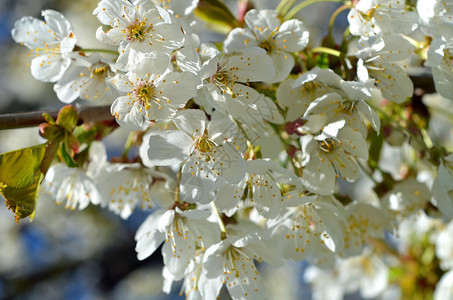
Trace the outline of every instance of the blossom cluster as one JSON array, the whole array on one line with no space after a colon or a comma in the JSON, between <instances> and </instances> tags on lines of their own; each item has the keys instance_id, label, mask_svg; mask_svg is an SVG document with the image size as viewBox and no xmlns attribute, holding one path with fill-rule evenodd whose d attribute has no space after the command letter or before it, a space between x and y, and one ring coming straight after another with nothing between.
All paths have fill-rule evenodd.
<instances>
[{"instance_id":1,"label":"blossom cluster","mask_svg":"<svg viewBox=\"0 0 453 300\"><path fill-rule=\"evenodd\" d=\"M80 48L71 24L62 14L52 10L42 11L45 22L28 16L17 21L12 32L14 40L30 48L32 75L38 80L55 83L53 88L61 102L70 103L79 98L98 104L107 104L118 125L130 132L138 151L137 157L124 156L120 159L109 159L104 143L94 140L82 143L77 151L86 151L85 161L77 167L69 167L62 161L52 164L42 184L42 192L49 194L68 208L85 209L89 204L100 205L127 219L137 209L149 209L150 214L135 234L138 260L146 259L162 245L164 292L170 292L173 282L183 280L183 291L188 299L215 299L224 285L233 299L264 299L266 288L255 262L280 266L286 258L297 261L306 260L315 266L307 275L322 299L340 299L344 293L360 289L364 298L376 297L386 289L388 271L372 246L374 241L384 240L386 232L399 232L407 221L431 206L446 221L453 218L453 160L445 148L426 146L427 133L421 130L409 139L404 134L397 143L415 149L422 166L415 166L393 178L379 166L379 152L372 151L403 124L393 121L388 108L403 107L414 94L414 86L407 72L408 60L419 52L432 70L436 91L444 97L452 99L453 78L451 5L449 1L419 0L415 7L408 7L406 1L386 0L363 0L347 4L350 38L345 45L350 48L336 58L340 67L322 65L320 58L340 52L326 47L310 48L308 28L298 19L284 19L277 10L250 10L245 13L243 26L231 29L222 43L201 42L193 13L199 1L101 0L93 13L101 24L96 33L97 39L115 50L99 51ZM368 199L348 195L353 182L373 182ZM424 44L407 36L420 29L430 44ZM431 174L431 184L426 185L419 175L423 169ZM453 284L451 271L442 278L440 286ZM436 291L437 299L446 299L444 289ZM326 290L325 280L332 281L332 291ZM332 274L344 277L338 282Z\"/></svg>"}]
</instances>

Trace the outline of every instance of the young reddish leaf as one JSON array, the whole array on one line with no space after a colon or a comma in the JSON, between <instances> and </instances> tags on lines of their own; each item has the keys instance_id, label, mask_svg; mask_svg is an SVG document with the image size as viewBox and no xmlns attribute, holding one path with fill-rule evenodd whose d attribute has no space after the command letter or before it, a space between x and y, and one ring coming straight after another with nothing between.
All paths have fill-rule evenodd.
<instances>
[{"instance_id":1,"label":"young reddish leaf","mask_svg":"<svg viewBox=\"0 0 453 300\"><path fill-rule=\"evenodd\" d=\"M47 123L51 124L55 124L55 121L50 114L46 113L44 113L42 114Z\"/></svg>"},{"instance_id":2,"label":"young reddish leaf","mask_svg":"<svg viewBox=\"0 0 453 300\"><path fill-rule=\"evenodd\" d=\"M56 124L63 127L63 128L69 132L73 132L72 131L77 124L78 120L78 113L76 109L71 105L66 105L68 106L63 107L60 111L57 118Z\"/></svg>"},{"instance_id":3,"label":"young reddish leaf","mask_svg":"<svg viewBox=\"0 0 453 300\"><path fill-rule=\"evenodd\" d=\"M65 134L65 130L61 127L57 125L46 123L42 123L39 127L39 131L41 136L46 139L50 141L63 139Z\"/></svg>"}]
</instances>

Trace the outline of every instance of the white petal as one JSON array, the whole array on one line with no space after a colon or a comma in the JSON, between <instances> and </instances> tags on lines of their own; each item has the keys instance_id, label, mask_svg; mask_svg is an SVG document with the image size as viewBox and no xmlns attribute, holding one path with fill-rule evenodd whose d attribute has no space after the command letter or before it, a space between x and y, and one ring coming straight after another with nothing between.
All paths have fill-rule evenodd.
<instances>
[{"instance_id":1,"label":"white petal","mask_svg":"<svg viewBox=\"0 0 453 300\"><path fill-rule=\"evenodd\" d=\"M245 174L246 166L245 161L241 154L237 152L236 148L230 143L225 143L218 151L216 156L217 160L215 165L217 170L221 173L227 182L232 183L236 183L243 179Z\"/></svg>"},{"instance_id":2,"label":"white petal","mask_svg":"<svg viewBox=\"0 0 453 300\"><path fill-rule=\"evenodd\" d=\"M407 74L402 68L397 65L392 65L389 63L381 63L380 68L382 65L383 70L377 70L368 68L369 74L376 79L377 84L385 98L396 103L401 103L405 101L413 95L414 88L413 84L411 80Z\"/></svg>"},{"instance_id":3,"label":"white petal","mask_svg":"<svg viewBox=\"0 0 453 300\"><path fill-rule=\"evenodd\" d=\"M159 219L166 210L159 210L150 215L138 229L135 238L137 242L136 248L137 256L139 260L143 260L152 254L159 246L163 242L165 238L165 234L157 230Z\"/></svg>"},{"instance_id":4,"label":"white petal","mask_svg":"<svg viewBox=\"0 0 453 300\"><path fill-rule=\"evenodd\" d=\"M228 290L232 299L239 299L243 300L250 299L265 299L267 294L265 286L263 280L261 276L256 269L252 259L247 259L243 257L239 257L241 258L235 261L237 269L231 272L231 275L225 275L225 282ZM233 273L238 272L238 276Z\"/></svg>"},{"instance_id":5,"label":"white petal","mask_svg":"<svg viewBox=\"0 0 453 300\"><path fill-rule=\"evenodd\" d=\"M453 218L453 201L449 193L453 188L453 179L451 175L442 163L441 164L438 169L438 175L434 181L432 188L432 194L441 213L449 219Z\"/></svg>"},{"instance_id":6,"label":"white petal","mask_svg":"<svg viewBox=\"0 0 453 300\"><path fill-rule=\"evenodd\" d=\"M251 47L255 47L259 46L258 42L253 34L249 29L243 28L234 28L228 35L224 42L224 48L223 48L226 53L231 53L235 51L239 51L245 48Z\"/></svg>"},{"instance_id":7,"label":"white petal","mask_svg":"<svg viewBox=\"0 0 453 300\"><path fill-rule=\"evenodd\" d=\"M209 279L206 275L206 271L207 270L203 269L200 276L199 283L199 289L203 300L204 299L216 299L220 292L221 288L223 284L223 276L220 275L216 277L210 278Z\"/></svg>"},{"instance_id":8,"label":"white petal","mask_svg":"<svg viewBox=\"0 0 453 300\"><path fill-rule=\"evenodd\" d=\"M188 72L179 73L175 72L167 74L164 78L156 87L156 94L158 98L162 98L166 103L162 105L166 105L167 103L179 108L184 106L187 102L189 100L197 95L197 87L200 82L199 78L192 73Z\"/></svg>"},{"instance_id":9,"label":"white petal","mask_svg":"<svg viewBox=\"0 0 453 300\"><path fill-rule=\"evenodd\" d=\"M304 25L302 21L294 19L286 21L279 27L279 31L275 38L276 46L280 48L280 50L288 52L295 52L300 51L305 48L308 43L309 39L309 32Z\"/></svg>"},{"instance_id":10,"label":"white petal","mask_svg":"<svg viewBox=\"0 0 453 300\"><path fill-rule=\"evenodd\" d=\"M45 55L38 56L32 60L31 65L31 72L33 76L37 79L41 81L48 82L54 82L59 80L64 74L64 73L69 66L72 61L68 58L63 58L57 54L50 54L49 56Z\"/></svg>"},{"instance_id":11,"label":"white petal","mask_svg":"<svg viewBox=\"0 0 453 300\"><path fill-rule=\"evenodd\" d=\"M151 135L149 138L149 148L147 149L147 153L149 158L149 162L153 165L175 165L179 164L189 157L193 143L193 139L188 135L181 131L167 131L169 132L162 133L158 135Z\"/></svg>"},{"instance_id":12,"label":"white petal","mask_svg":"<svg viewBox=\"0 0 453 300\"><path fill-rule=\"evenodd\" d=\"M251 9L245 16L245 21L247 25L255 34L259 40L266 40L272 33L275 29L281 25L280 19L278 17L278 13L274 10L261 10Z\"/></svg>"},{"instance_id":13,"label":"white petal","mask_svg":"<svg viewBox=\"0 0 453 300\"><path fill-rule=\"evenodd\" d=\"M442 96L448 99L453 99L453 73L447 68L433 68L432 70L436 91Z\"/></svg>"},{"instance_id":14,"label":"white petal","mask_svg":"<svg viewBox=\"0 0 453 300\"><path fill-rule=\"evenodd\" d=\"M364 114L366 118L371 124L372 128L378 133L379 133L381 123L380 120L379 116L377 114L366 102L362 101L357 101L357 106L360 112Z\"/></svg>"},{"instance_id":15,"label":"white petal","mask_svg":"<svg viewBox=\"0 0 453 300\"><path fill-rule=\"evenodd\" d=\"M69 22L62 14L54 10L49 9L43 11L42 14L46 22L46 23L50 28L53 31L61 34L61 36L66 36L70 35L73 31L72 25Z\"/></svg>"},{"instance_id":16,"label":"white petal","mask_svg":"<svg viewBox=\"0 0 453 300\"><path fill-rule=\"evenodd\" d=\"M180 112L174 117L173 121L178 128L182 131L193 137L201 137L204 133L206 127L207 119L205 113L201 110L191 109L187 109Z\"/></svg>"},{"instance_id":17,"label":"white petal","mask_svg":"<svg viewBox=\"0 0 453 300\"><path fill-rule=\"evenodd\" d=\"M245 82L243 83L258 81L267 81L274 77L274 67L270 58L266 51L257 47L251 47L243 50L238 54L230 56L225 67L225 72L229 72L236 82Z\"/></svg>"},{"instance_id":18,"label":"white petal","mask_svg":"<svg viewBox=\"0 0 453 300\"><path fill-rule=\"evenodd\" d=\"M211 120L208 125L207 128L208 133L208 137L214 141L218 144L223 144L226 140L230 141L237 136L238 129L236 125L232 122L230 118L224 115L217 111L211 115Z\"/></svg>"},{"instance_id":19,"label":"white petal","mask_svg":"<svg viewBox=\"0 0 453 300\"><path fill-rule=\"evenodd\" d=\"M111 114L116 117L116 121L124 128L131 131L141 129L144 125L146 121L145 118L145 113L142 109L137 102L131 104L129 97L118 97L114 102L111 107Z\"/></svg>"},{"instance_id":20,"label":"white petal","mask_svg":"<svg viewBox=\"0 0 453 300\"><path fill-rule=\"evenodd\" d=\"M82 89L84 84L83 79L78 75L88 70L84 67L77 66L79 67L71 67L67 70L63 76L54 86L54 90L58 96L59 100L65 103L70 103L76 99L80 96L80 92Z\"/></svg>"},{"instance_id":21,"label":"white petal","mask_svg":"<svg viewBox=\"0 0 453 300\"><path fill-rule=\"evenodd\" d=\"M317 158L318 157L313 157L304 168L303 175L301 179L305 187L310 191L323 195L329 195L333 193L335 186L335 180L336 178L335 173L331 164L326 158L324 162Z\"/></svg>"},{"instance_id":22,"label":"white petal","mask_svg":"<svg viewBox=\"0 0 453 300\"><path fill-rule=\"evenodd\" d=\"M198 159L194 154L184 165L182 169L180 183L182 199L187 202L192 203L209 204L214 198L214 182L217 178L218 175L212 171L210 166L202 159Z\"/></svg>"},{"instance_id":23,"label":"white petal","mask_svg":"<svg viewBox=\"0 0 453 300\"><path fill-rule=\"evenodd\" d=\"M293 56L285 52L281 51L276 51L271 54L271 56L272 60L275 71L275 76L271 79L266 81L271 83L278 82L282 81L287 78L292 69L294 65L294 60Z\"/></svg>"},{"instance_id":24,"label":"white petal","mask_svg":"<svg viewBox=\"0 0 453 300\"><path fill-rule=\"evenodd\" d=\"M357 155L358 158L367 159L369 153L367 144L362 135L358 132L353 131L350 127L346 127L341 129L337 136L342 142L341 147L353 155Z\"/></svg>"}]
</instances>

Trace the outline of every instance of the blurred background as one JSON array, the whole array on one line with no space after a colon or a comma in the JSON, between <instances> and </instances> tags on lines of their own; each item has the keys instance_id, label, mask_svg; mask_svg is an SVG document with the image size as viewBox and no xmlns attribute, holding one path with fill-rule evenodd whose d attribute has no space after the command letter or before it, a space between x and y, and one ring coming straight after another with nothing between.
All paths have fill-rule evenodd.
<instances>
[{"instance_id":1,"label":"blurred background","mask_svg":"<svg viewBox=\"0 0 453 300\"><path fill-rule=\"evenodd\" d=\"M150 212L136 212L126 222L109 211L92 206L83 211L71 211L55 204L55 200L40 196L34 221L24 220L19 225L14 222L13 213L7 210L4 205L0 205L0 299L179 299L180 286L175 285L171 295L162 294L162 258L159 250L152 256L144 261L137 261L134 236L137 228ZM77 45L88 48L106 48L95 39L95 30L101 25L92 13L98 1L86 0L0 0L0 113L7 113L57 109L63 106L53 91L53 84L40 82L33 78L27 65L30 60L27 48L14 43L11 37L11 30L15 21L24 16L40 17L41 10L54 9L62 12L73 25L78 41ZM270 299L310 299L310 292L303 280L303 273L307 264L290 262L278 269L260 265L260 271L266 279ZM0 131L0 153L41 143L37 128ZM337 4L320 4L305 10L301 18L308 26L312 37L318 36L327 30L327 21ZM127 135L119 129L107 141L111 154L120 150ZM276 8L277 0L255 0L255 8ZM210 33L201 37L206 41L218 41L223 37ZM237 1L225 1L236 14ZM342 32L346 24L342 23L337 32ZM320 42L313 38L310 42L314 44Z\"/></svg>"}]
</instances>

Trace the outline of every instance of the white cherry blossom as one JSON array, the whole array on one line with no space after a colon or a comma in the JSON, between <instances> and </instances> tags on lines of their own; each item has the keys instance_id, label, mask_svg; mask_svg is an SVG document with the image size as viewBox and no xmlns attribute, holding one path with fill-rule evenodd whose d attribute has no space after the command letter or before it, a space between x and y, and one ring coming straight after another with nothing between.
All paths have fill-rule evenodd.
<instances>
[{"instance_id":1,"label":"white cherry blossom","mask_svg":"<svg viewBox=\"0 0 453 300\"><path fill-rule=\"evenodd\" d=\"M50 138L49 145L77 138L78 146L73 159L81 166L70 168L64 164L61 149L51 158L48 150L40 167L41 171L50 167L40 187L41 196L50 196L70 210L84 209L91 203L110 210L125 220L137 209L149 210L150 214L136 232L136 250L139 261L148 258L160 247L163 257L163 291L170 294L174 282L181 281L180 295L192 300L217 299L223 286L232 299L263 299L267 296L265 283L256 264L264 261L277 267L283 259L312 264L304 277L313 285L313 300L339 300L349 293L356 293L366 299L394 299L408 296L404 287L395 294L386 293L391 281L420 283L423 276L437 272L423 284L423 293L430 288L435 300L451 298L453 257L453 159L451 153L451 132L440 127L449 122L448 102L436 107L425 93L432 88L415 89L406 71L416 64L431 67L436 91L445 98L453 99L453 0L347 0L332 16L331 23L344 17L343 10L350 8L348 29L338 45L336 26L329 28L329 35L317 46L307 49L309 34L302 21L286 19L297 11L317 1L282 0L276 11L250 9L250 1L239 1L237 19L223 18L231 14L217 11L216 0L101 0L93 13L103 25L96 31L96 38L109 45L108 49L79 48L72 26L60 13L50 10L43 11L44 21L29 17L17 21L12 32L13 39L31 49L31 73L39 80L55 83L54 90L61 102L70 103L78 98L111 105L110 112L129 135L121 159L108 160L106 147L97 142L118 126L110 121L89 123L82 114L83 126L71 126L77 120L63 120L64 114L59 115L55 123L45 114L46 121L52 125L43 135ZM229 29L224 42L202 30L194 17L209 18L206 29ZM9 196L5 186L10 183L2 179L0 191ZM102 53L117 54L115 59L107 59ZM438 279L444 273L434 290L431 279ZM269 1L253 1L257 8ZM14 80L12 90L24 83ZM413 270L429 270L414 276ZM418 25L422 31L411 35ZM372 108L382 106L378 115ZM420 285L413 284L418 293Z\"/></svg>"},{"instance_id":2,"label":"white cherry blossom","mask_svg":"<svg viewBox=\"0 0 453 300\"><path fill-rule=\"evenodd\" d=\"M435 84L436 91L442 96L448 99L453 99L452 95L453 89L453 44L449 38L448 40L444 37L439 36L434 38L432 42L428 51L428 56L425 65L431 67L433 75L433 80Z\"/></svg>"},{"instance_id":3,"label":"white cherry blossom","mask_svg":"<svg viewBox=\"0 0 453 300\"><path fill-rule=\"evenodd\" d=\"M389 33L400 33L407 34L412 32L418 27L418 18L416 12L405 10L405 2L397 0L360 0L351 10L348 16L348 20L350 25L350 30L351 34L366 37L376 35L381 35Z\"/></svg>"},{"instance_id":4,"label":"white cherry blossom","mask_svg":"<svg viewBox=\"0 0 453 300\"><path fill-rule=\"evenodd\" d=\"M368 148L362 135L348 127L344 127L344 121L339 121L324 127L322 133L316 136L310 135L301 136L302 153L301 164L304 168L303 174L301 179L305 187L310 191L324 195L328 195L334 192L336 178L341 178L352 182L358 179L360 175L360 169L357 161L359 158L364 159L368 159Z\"/></svg>"},{"instance_id":5,"label":"white cherry blossom","mask_svg":"<svg viewBox=\"0 0 453 300\"><path fill-rule=\"evenodd\" d=\"M85 171L79 168L70 168L62 163L51 165L42 184L43 191L47 193L56 200L57 204L65 203L65 208L68 209L74 210L78 207L79 210L85 209L90 203L95 204L100 204L102 200L101 195L93 179L88 176Z\"/></svg>"},{"instance_id":6,"label":"white cherry blossom","mask_svg":"<svg viewBox=\"0 0 453 300\"><path fill-rule=\"evenodd\" d=\"M338 300L343 299L345 295L359 291L361 296L365 299L375 299L383 293L388 286L388 278L389 268L378 254L371 252L371 249L366 249L362 255L346 259L338 259L334 268L327 270L323 270L313 266L310 266L306 273L305 278L313 285L314 291L314 299L327 300L327 299ZM321 283L326 280L331 284L325 285Z\"/></svg>"},{"instance_id":7,"label":"white cherry blossom","mask_svg":"<svg viewBox=\"0 0 453 300\"><path fill-rule=\"evenodd\" d=\"M85 209L90 203L97 205L102 203L102 195L94 179L97 177L105 165L106 157L105 146L100 142L93 142L90 147L88 154L90 159L84 164L83 168L71 168L62 163L51 165L41 185L42 191L56 200L57 204L65 203L65 208L75 210L78 205L79 210Z\"/></svg>"},{"instance_id":8,"label":"white cherry blossom","mask_svg":"<svg viewBox=\"0 0 453 300\"><path fill-rule=\"evenodd\" d=\"M354 201L346 207L346 211L348 222L348 227L345 231L344 247L340 254L344 257L359 255L361 254L365 244L370 237L380 239L384 238L385 231L391 231L391 227L390 218L386 211L380 207L358 201Z\"/></svg>"},{"instance_id":9,"label":"white cherry blossom","mask_svg":"<svg viewBox=\"0 0 453 300\"><path fill-rule=\"evenodd\" d=\"M312 265L307 268L304 274L304 280L310 284L311 290L311 295L313 300L344 300L344 285L340 281L338 275L340 274L334 269L325 269Z\"/></svg>"},{"instance_id":10,"label":"white cherry blossom","mask_svg":"<svg viewBox=\"0 0 453 300\"><path fill-rule=\"evenodd\" d=\"M276 254L275 249L263 240L255 233L250 233L260 229L249 225L245 228L240 224L233 226L227 226L228 233L226 238L219 243L213 245L206 250L203 260L203 266L205 273L202 273L207 280L199 286L203 299L214 299L218 295L224 283L232 299L266 299L266 289L262 278L255 266L254 259L258 262L265 261L273 265L278 265L281 263Z\"/></svg>"},{"instance_id":11,"label":"white cherry blossom","mask_svg":"<svg viewBox=\"0 0 453 300\"><path fill-rule=\"evenodd\" d=\"M119 215L126 220L134 211L138 207L143 210L152 208L154 203L153 199L159 194L159 190L168 186L166 180L170 181L168 175L149 168L145 167L138 163L111 163L105 167L95 179L101 191L103 201L102 205L107 207L112 211Z\"/></svg>"},{"instance_id":12,"label":"white cherry blossom","mask_svg":"<svg viewBox=\"0 0 453 300\"><path fill-rule=\"evenodd\" d=\"M326 248L333 253L342 250L344 242L344 230L347 224L346 217L346 212L340 203L332 197L302 196L296 191L285 194L288 199L286 205L290 201L295 204L288 207L282 215L274 220L270 220L267 224L273 231L273 235L284 257L296 260L302 260L310 256L317 258L322 249Z\"/></svg>"},{"instance_id":13,"label":"white cherry blossom","mask_svg":"<svg viewBox=\"0 0 453 300\"><path fill-rule=\"evenodd\" d=\"M266 158L275 159L279 156L282 151L283 147L282 142L277 134L270 124L264 121L263 121L252 124L244 123L241 124L241 129L239 132L237 140L233 143L242 153L246 152L249 146L259 147L262 158Z\"/></svg>"},{"instance_id":14,"label":"white cherry blossom","mask_svg":"<svg viewBox=\"0 0 453 300\"><path fill-rule=\"evenodd\" d=\"M316 99L326 94L336 90L335 88L341 80L342 78L329 69L321 69L317 67L300 75L295 79L289 78L282 82L278 87L276 96L278 104L287 110L285 121L292 122L303 116L310 103Z\"/></svg>"},{"instance_id":15,"label":"white cherry blossom","mask_svg":"<svg viewBox=\"0 0 453 300\"><path fill-rule=\"evenodd\" d=\"M205 80L203 85L200 89L197 98L197 102L203 104L205 103L225 114L229 114L243 122L252 123L262 120L262 116L257 119L260 111L257 104L265 100L259 98L264 97L248 84L254 82L266 81L274 75L274 69L271 60L264 50L258 47L251 47L238 52L222 55L218 52L216 56L212 57L213 52L208 52L208 57L201 59L206 61L201 68L200 75L201 79ZM273 109L269 105L268 109Z\"/></svg>"},{"instance_id":16,"label":"white cherry blossom","mask_svg":"<svg viewBox=\"0 0 453 300\"><path fill-rule=\"evenodd\" d=\"M435 236L436 254L437 257L440 261L440 267L445 270L453 269L453 241L451 237L453 230L453 222L450 221L448 224L442 224L441 230L438 230L438 232ZM430 227L427 228L430 229Z\"/></svg>"},{"instance_id":17,"label":"white cherry blossom","mask_svg":"<svg viewBox=\"0 0 453 300\"><path fill-rule=\"evenodd\" d=\"M58 12L53 10L46 10L41 12L45 22L32 17L24 17L16 22L12 31L12 36L15 41L24 45L30 49L30 55L35 56L31 63L31 73L36 79L47 82L54 82L59 80L71 63L70 53L74 50L76 39L72 26L66 18Z\"/></svg>"},{"instance_id":18,"label":"white cherry blossom","mask_svg":"<svg viewBox=\"0 0 453 300\"><path fill-rule=\"evenodd\" d=\"M119 49L120 55L118 59L118 67L126 67L129 55L134 55L134 52L147 53L154 51L169 53L179 48L183 45L184 34L172 15L149 0L135 0L133 4L128 1L118 0L103 0L98 3L97 7L93 12L102 24L112 26L106 33L101 26L97 29L96 35L99 40L108 44L119 45Z\"/></svg>"},{"instance_id":19,"label":"white cherry blossom","mask_svg":"<svg viewBox=\"0 0 453 300\"><path fill-rule=\"evenodd\" d=\"M345 122L345 126L350 128L356 132L360 132L365 139L367 135L367 129L365 120L369 122L375 131L379 133L380 125L380 121L379 117L373 109L369 106L365 100L370 98L371 94L367 86L360 82L348 82L342 80L340 84L344 89L338 90L339 93L330 93L320 97L313 101L309 106L304 115L304 119L306 119L311 115L318 115L322 117L326 117L329 122L334 122L344 120Z\"/></svg>"},{"instance_id":20,"label":"white cherry blossom","mask_svg":"<svg viewBox=\"0 0 453 300\"><path fill-rule=\"evenodd\" d=\"M164 53L157 52L153 52L149 54L138 54L134 61L135 67L133 71L129 71L126 75L118 74L109 81L121 92L127 93L127 95L117 98L111 106L111 112L116 118L118 123L125 128L131 130L136 130L141 128L150 121L161 122L169 121L176 113L178 109L184 107L188 100L196 95L196 90L199 80L195 75L189 72L172 72L169 55Z\"/></svg>"},{"instance_id":21,"label":"white cherry blossom","mask_svg":"<svg viewBox=\"0 0 453 300\"><path fill-rule=\"evenodd\" d=\"M203 299L200 292L199 286L204 285L207 280L205 279L201 263L202 256L201 251L196 251L194 260L191 261L183 277L183 282L181 290L179 293L179 296L185 296L187 300L201 300ZM163 267L162 275L164 279L163 287L162 291L170 295L172 286L174 281L179 281L181 276L176 276L172 274L166 266Z\"/></svg>"},{"instance_id":22,"label":"white cherry blossom","mask_svg":"<svg viewBox=\"0 0 453 300\"><path fill-rule=\"evenodd\" d=\"M383 197L382 202L383 206L387 208L390 213L394 214L399 217L404 217L410 214L416 213L416 212L424 207L429 201L431 197L431 193L425 184L421 183L413 178L408 178L403 181L399 182Z\"/></svg>"},{"instance_id":23,"label":"white cherry blossom","mask_svg":"<svg viewBox=\"0 0 453 300\"><path fill-rule=\"evenodd\" d=\"M245 205L255 207L259 214L267 218L275 218L280 212L284 204L284 198L279 184L285 184L301 187L300 180L292 173L270 160L252 160L247 162L247 172L245 176L241 181L234 185L225 185L220 188L217 194L215 202L217 206L220 210L230 211L234 211L239 208L238 204L245 192Z\"/></svg>"},{"instance_id":24,"label":"white cherry blossom","mask_svg":"<svg viewBox=\"0 0 453 300\"><path fill-rule=\"evenodd\" d=\"M98 103L111 103L117 96L114 88L109 84L108 79L114 76L115 69L113 66L113 62L104 58L97 54L94 54L88 57L77 57L77 61L72 64L66 71L62 78L55 84L54 89L59 99L63 102L68 103L72 102L78 98L80 98Z\"/></svg>"},{"instance_id":25,"label":"white cherry blossom","mask_svg":"<svg viewBox=\"0 0 453 300\"><path fill-rule=\"evenodd\" d=\"M245 174L245 162L242 156L231 143L237 132L236 126L228 118L218 115L208 122L204 112L200 110L184 110L174 117L174 122L179 130L172 130L159 134L149 136L148 147L147 151L150 163L154 165L167 165L182 164L181 175L181 195L183 200L189 202L209 203L212 199L214 190L214 183L221 178L231 183L235 183L241 180Z\"/></svg>"},{"instance_id":26,"label":"white cherry blossom","mask_svg":"<svg viewBox=\"0 0 453 300\"><path fill-rule=\"evenodd\" d=\"M452 20L453 14L452 15L453 7L453 2L449 1L439 0L418 0L416 6L417 12L419 16L420 25L422 30L428 35L432 36L436 36L440 34L446 37L453 37L453 18Z\"/></svg>"},{"instance_id":27,"label":"white cherry blossom","mask_svg":"<svg viewBox=\"0 0 453 300\"><path fill-rule=\"evenodd\" d=\"M177 278L182 278L194 257L198 248L203 250L212 244L217 243L220 236L219 228L207 220L210 212L199 210L182 210L177 206L172 209L160 209L152 213L143 223L136 232L135 238L137 242L136 248L138 260L146 259L149 256L163 243L162 252L164 263L170 273Z\"/></svg>"},{"instance_id":28,"label":"white cherry blossom","mask_svg":"<svg viewBox=\"0 0 453 300\"><path fill-rule=\"evenodd\" d=\"M376 86L381 92L383 97L389 100L397 103L401 103L412 97L414 89L412 82L404 68L397 63L407 58L413 53L413 46L405 39L397 35L385 35L387 36L377 38L359 39L359 50L355 56L359 58L357 74L359 79L363 82L367 82L370 77L375 79Z\"/></svg>"},{"instance_id":29,"label":"white cherry blossom","mask_svg":"<svg viewBox=\"0 0 453 300\"><path fill-rule=\"evenodd\" d=\"M294 59L290 53L300 51L308 44L309 37L309 33L302 21L294 19L281 23L277 12L272 10L259 10L251 9L245 16L245 21L248 28L237 28L231 31L224 42L224 48L227 53L235 51L239 51L245 48L258 46L265 50L272 60L275 71L275 75L266 82L278 82L284 80L289 74L294 65Z\"/></svg>"}]
</instances>

